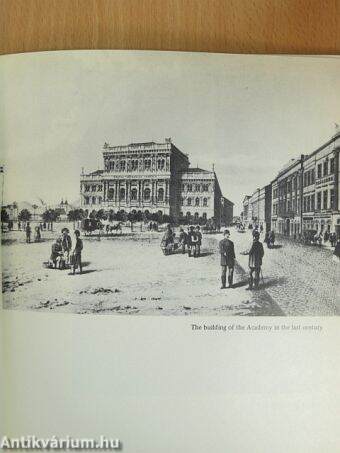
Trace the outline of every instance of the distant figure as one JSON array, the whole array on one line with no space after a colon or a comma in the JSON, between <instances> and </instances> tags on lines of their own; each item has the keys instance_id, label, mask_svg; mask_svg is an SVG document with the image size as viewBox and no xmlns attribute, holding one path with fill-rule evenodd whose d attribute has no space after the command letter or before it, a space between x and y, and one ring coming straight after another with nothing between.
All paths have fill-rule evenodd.
<instances>
[{"instance_id":1,"label":"distant figure","mask_svg":"<svg viewBox=\"0 0 340 453\"><path fill-rule=\"evenodd\" d=\"M51 255L50 260L51 260L53 264L55 269L58 267L60 268L60 264L63 253L62 250L62 246L61 242L62 242L61 238L57 238L55 242L52 245L51 251Z\"/></svg>"},{"instance_id":2,"label":"distant figure","mask_svg":"<svg viewBox=\"0 0 340 453\"><path fill-rule=\"evenodd\" d=\"M326 230L324 236L324 240L326 243L329 239L330 233L327 231Z\"/></svg>"},{"instance_id":3,"label":"distant figure","mask_svg":"<svg viewBox=\"0 0 340 453\"><path fill-rule=\"evenodd\" d=\"M338 238L335 247L333 254L333 261L337 262L335 263L340 263L340 238Z\"/></svg>"},{"instance_id":4,"label":"distant figure","mask_svg":"<svg viewBox=\"0 0 340 453\"><path fill-rule=\"evenodd\" d=\"M263 230L263 226L261 223L260 227L260 231L262 234Z\"/></svg>"},{"instance_id":5,"label":"distant figure","mask_svg":"<svg viewBox=\"0 0 340 453\"><path fill-rule=\"evenodd\" d=\"M188 234L188 256L190 257L194 257L195 255L196 241L197 241L196 237L196 233L193 226L190 226Z\"/></svg>"},{"instance_id":6,"label":"distant figure","mask_svg":"<svg viewBox=\"0 0 340 453\"><path fill-rule=\"evenodd\" d=\"M202 234L200 230L200 226L197 226L196 229L196 235L195 252L195 257L199 257L200 255L202 240Z\"/></svg>"},{"instance_id":7,"label":"distant figure","mask_svg":"<svg viewBox=\"0 0 340 453\"><path fill-rule=\"evenodd\" d=\"M78 266L79 268L80 275L82 272L82 258L81 256L83 248L83 242L80 238L80 233L79 229L74 231L75 237L75 247L73 251L73 273L74 275L77 268Z\"/></svg>"},{"instance_id":8,"label":"distant figure","mask_svg":"<svg viewBox=\"0 0 340 453\"><path fill-rule=\"evenodd\" d=\"M165 255L169 255L171 250L171 247L174 241L173 230L172 232L171 226L169 223L165 232L162 239L161 244L163 250Z\"/></svg>"},{"instance_id":9,"label":"distant figure","mask_svg":"<svg viewBox=\"0 0 340 453\"><path fill-rule=\"evenodd\" d=\"M249 255L249 259L248 263L249 267L249 285L248 290L252 290L254 284L256 289L260 288L259 287L260 273L262 264L262 260L264 255L264 251L262 243L259 240L260 235L258 231L257 234L254 234L253 243L250 249L247 253ZM255 271L255 279L253 275Z\"/></svg>"},{"instance_id":10,"label":"distant figure","mask_svg":"<svg viewBox=\"0 0 340 453\"><path fill-rule=\"evenodd\" d=\"M335 247L336 242L337 240L336 233L332 232L334 233L331 233L329 238L331 245L331 247Z\"/></svg>"},{"instance_id":11,"label":"distant figure","mask_svg":"<svg viewBox=\"0 0 340 453\"><path fill-rule=\"evenodd\" d=\"M271 230L269 234L269 238L270 246L273 247L274 247L275 241L275 234L274 230Z\"/></svg>"},{"instance_id":12,"label":"distant figure","mask_svg":"<svg viewBox=\"0 0 340 453\"><path fill-rule=\"evenodd\" d=\"M219 249L221 257L221 266L222 270L221 277L221 282L222 284L221 289L226 288L226 279L227 267L228 269L228 287L231 288L233 287L233 278L235 258L234 244L230 239L230 231L225 229L224 234L224 239L221 240L219 244Z\"/></svg>"},{"instance_id":13,"label":"distant figure","mask_svg":"<svg viewBox=\"0 0 340 453\"><path fill-rule=\"evenodd\" d=\"M34 237L35 242L40 242L41 240L41 235L40 226L36 226L35 229L35 239Z\"/></svg>"},{"instance_id":14,"label":"distant figure","mask_svg":"<svg viewBox=\"0 0 340 453\"><path fill-rule=\"evenodd\" d=\"M68 228L63 228L62 231L62 246L64 255L65 263L69 264L70 257L70 253L72 248L72 241Z\"/></svg>"},{"instance_id":15,"label":"distant figure","mask_svg":"<svg viewBox=\"0 0 340 453\"><path fill-rule=\"evenodd\" d=\"M187 233L185 232L183 228L180 228L179 241L179 245L182 251L182 254L185 254L186 250L187 243L188 237Z\"/></svg>"},{"instance_id":16,"label":"distant figure","mask_svg":"<svg viewBox=\"0 0 340 453\"><path fill-rule=\"evenodd\" d=\"M31 241L31 229L30 224L31 223L27 222L25 231L26 233L26 243L30 243Z\"/></svg>"},{"instance_id":17,"label":"distant figure","mask_svg":"<svg viewBox=\"0 0 340 453\"><path fill-rule=\"evenodd\" d=\"M268 230L265 235L264 242L266 243L267 247L267 248L271 248L270 237L270 233Z\"/></svg>"},{"instance_id":18,"label":"distant figure","mask_svg":"<svg viewBox=\"0 0 340 453\"><path fill-rule=\"evenodd\" d=\"M21 223L22 222L18 221L18 230L21 231Z\"/></svg>"}]
</instances>

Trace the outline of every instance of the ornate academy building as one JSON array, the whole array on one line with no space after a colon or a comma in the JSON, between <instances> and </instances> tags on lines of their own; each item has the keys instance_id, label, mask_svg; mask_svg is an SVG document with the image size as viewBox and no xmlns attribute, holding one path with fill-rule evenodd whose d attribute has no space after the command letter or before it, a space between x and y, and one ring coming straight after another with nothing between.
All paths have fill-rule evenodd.
<instances>
[{"instance_id":1,"label":"ornate academy building","mask_svg":"<svg viewBox=\"0 0 340 453\"><path fill-rule=\"evenodd\" d=\"M233 213L233 203L223 197L219 183L215 172L190 167L188 156L181 151L172 143L171 139L165 139L164 143L147 142L118 146L111 146L105 142L103 150L104 169L81 175L80 187L81 203L82 207L89 209L113 209L114 211L159 213L170 215L176 222L185 216L190 221L214 218L217 225L227 225L232 221Z\"/></svg>"}]
</instances>

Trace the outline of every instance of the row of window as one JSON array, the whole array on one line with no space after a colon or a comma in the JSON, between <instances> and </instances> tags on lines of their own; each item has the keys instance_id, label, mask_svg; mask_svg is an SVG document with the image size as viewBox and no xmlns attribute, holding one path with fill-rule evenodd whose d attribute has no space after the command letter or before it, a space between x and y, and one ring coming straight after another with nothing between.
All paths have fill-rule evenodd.
<instances>
[{"instance_id":1,"label":"row of window","mask_svg":"<svg viewBox=\"0 0 340 453\"><path fill-rule=\"evenodd\" d=\"M312 212L316 209L319 210L323 210L334 209L335 205L335 196L334 189L328 190L320 191L316 193L316 201L315 198L315 194L308 195L303 198L303 212ZM299 204L300 198L298 197L297 199L289 200L284 201L277 204L273 204L273 214L275 215L279 214L283 210L288 211L292 211L298 214L300 210Z\"/></svg>"},{"instance_id":2,"label":"row of window","mask_svg":"<svg viewBox=\"0 0 340 453\"><path fill-rule=\"evenodd\" d=\"M189 212L188 211L185 215L185 216L187 219L191 219L192 218L192 214ZM193 217L194 217L195 220L198 220L200 216L198 212L195 212ZM202 213L202 218L206 220L207 218L207 213L203 212L205 213ZM180 212L180 217L184 217L184 213L182 212Z\"/></svg>"},{"instance_id":3,"label":"row of window","mask_svg":"<svg viewBox=\"0 0 340 453\"><path fill-rule=\"evenodd\" d=\"M182 184L182 191L193 192L191 191L200 192L208 192L210 187L210 185L208 184Z\"/></svg>"},{"instance_id":4,"label":"row of window","mask_svg":"<svg viewBox=\"0 0 340 453\"><path fill-rule=\"evenodd\" d=\"M137 159L133 159L129 161L122 160L116 162L112 160L107 160L105 163L105 169L108 171L125 171L126 169L129 171L137 171L139 167L139 169L150 170L152 166L152 159L144 159L142 162ZM157 170L161 171L165 169L166 165L166 159L157 159Z\"/></svg>"},{"instance_id":5,"label":"row of window","mask_svg":"<svg viewBox=\"0 0 340 453\"><path fill-rule=\"evenodd\" d=\"M150 201L151 199L151 189L149 188L145 188L143 192L143 200L146 201ZM156 196L158 202L164 201L165 193L164 189L163 188L159 188L157 192L157 198ZM138 191L136 188L132 188L130 194L130 198L133 202L134 201L138 200ZM120 188L118 193L120 201L125 200L126 196L126 192L125 188ZM113 200L115 197L115 192L114 188L109 188L107 196L109 200Z\"/></svg>"},{"instance_id":6,"label":"row of window","mask_svg":"<svg viewBox=\"0 0 340 453\"><path fill-rule=\"evenodd\" d=\"M330 158L329 160L328 158L322 163L318 164L317 169L317 177L320 178L327 176L334 173L335 169L335 163L334 158Z\"/></svg>"},{"instance_id":7,"label":"row of window","mask_svg":"<svg viewBox=\"0 0 340 453\"><path fill-rule=\"evenodd\" d=\"M86 184L84 185L84 189L87 193L88 192L102 191L103 189L103 185L101 184L97 185L93 184L93 185Z\"/></svg>"},{"instance_id":8,"label":"row of window","mask_svg":"<svg viewBox=\"0 0 340 453\"><path fill-rule=\"evenodd\" d=\"M192 206L192 205L196 206L200 206L201 205L201 201L199 197L194 198L190 198L190 197L186 199L186 205L188 206ZM208 206L208 200L207 198L203 198L202 201L202 206ZM185 202L185 198L181 198L181 205L184 206Z\"/></svg>"},{"instance_id":9,"label":"row of window","mask_svg":"<svg viewBox=\"0 0 340 453\"><path fill-rule=\"evenodd\" d=\"M97 197L93 196L94 197L85 196L84 199L85 205L94 204L101 204L102 202L102 198L101 196Z\"/></svg>"}]
</instances>

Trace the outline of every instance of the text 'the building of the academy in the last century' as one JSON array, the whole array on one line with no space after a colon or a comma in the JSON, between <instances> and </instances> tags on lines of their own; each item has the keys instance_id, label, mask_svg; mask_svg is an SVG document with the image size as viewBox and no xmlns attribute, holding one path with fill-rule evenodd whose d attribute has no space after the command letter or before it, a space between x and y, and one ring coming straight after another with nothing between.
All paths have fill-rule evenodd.
<instances>
[{"instance_id":1,"label":"text 'the building of the academy in the last century'","mask_svg":"<svg viewBox=\"0 0 340 453\"><path fill-rule=\"evenodd\" d=\"M147 142L143 143L133 143L121 146L111 146L105 142L103 150L104 169L81 175L80 190L82 207L89 209L111 209L115 211L153 213L165 214L170 216L177 222L185 218L190 222L195 222L213 219L218 226L227 225L232 221L233 213L233 203L223 196L215 171L209 171L198 168L191 168L188 156L181 151L172 143L171 139L165 139L164 143Z\"/></svg>"}]
</instances>

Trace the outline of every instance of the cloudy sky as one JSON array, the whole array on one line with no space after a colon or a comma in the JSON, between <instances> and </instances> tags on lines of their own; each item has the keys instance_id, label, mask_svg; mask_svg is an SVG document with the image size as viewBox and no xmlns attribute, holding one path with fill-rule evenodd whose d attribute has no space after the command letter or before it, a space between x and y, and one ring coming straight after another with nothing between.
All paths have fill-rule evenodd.
<instances>
[{"instance_id":1,"label":"cloudy sky","mask_svg":"<svg viewBox=\"0 0 340 453\"><path fill-rule=\"evenodd\" d=\"M83 166L87 172L102 167L101 149L105 141L115 145L146 141L162 141L169 136L180 150L188 154L192 165L211 170L213 162L224 195L236 204L236 214L240 209L243 196L270 182L279 170L289 159L317 148L334 134L334 123L340 123L340 57L301 57L231 56L219 54L201 54L160 52L80 51L25 54L0 57L0 156L6 170L4 202L21 201L37 201L38 196L48 203L58 202L63 197L71 201L79 198L79 175Z\"/></svg>"}]
</instances>

